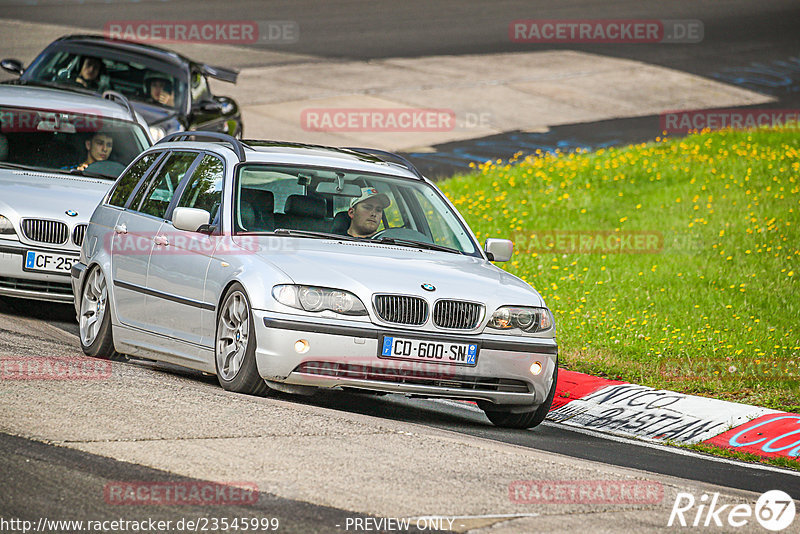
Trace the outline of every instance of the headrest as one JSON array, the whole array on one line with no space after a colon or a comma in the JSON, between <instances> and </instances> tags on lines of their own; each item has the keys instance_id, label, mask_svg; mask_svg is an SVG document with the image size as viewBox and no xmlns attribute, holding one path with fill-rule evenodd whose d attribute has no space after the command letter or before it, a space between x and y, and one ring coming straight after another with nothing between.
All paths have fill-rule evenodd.
<instances>
[{"instance_id":1,"label":"headrest","mask_svg":"<svg viewBox=\"0 0 800 534\"><path fill-rule=\"evenodd\" d=\"M290 195L287 199L285 209L285 214L315 218L324 218L326 209L326 205L324 199L316 197L309 197L301 195Z\"/></svg>"},{"instance_id":2,"label":"headrest","mask_svg":"<svg viewBox=\"0 0 800 534\"><path fill-rule=\"evenodd\" d=\"M249 202L260 212L274 212L274 195L272 191L250 188L241 188L241 196L242 200Z\"/></svg>"}]
</instances>

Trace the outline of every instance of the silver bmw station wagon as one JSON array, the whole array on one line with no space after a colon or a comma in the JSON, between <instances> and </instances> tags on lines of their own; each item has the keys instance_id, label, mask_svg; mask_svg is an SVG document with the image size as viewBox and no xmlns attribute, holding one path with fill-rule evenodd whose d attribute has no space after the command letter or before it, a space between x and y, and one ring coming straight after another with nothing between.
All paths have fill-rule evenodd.
<instances>
[{"instance_id":1,"label":"silver bmw station wagon","mask_svg":"<svg viewBox=\"0 0 800 534\"><path fill-rule=\"evenodd\" d=\"M119 353L150 358L215 374L225 390L263 395L273 390L304 394L319 388L335 388L476 401L495 425L527 429L542 422L552 403L558 371L554 319L540 295L523 281L491 264L511 258L512 242L488 238L483 249L450 201L403 157L381 151L235 139L220 133L192 132L169 135L139 157L126 170L93 213L72 278L82 348L87 355L107 358Z\"/></svg>"}]
</instances>

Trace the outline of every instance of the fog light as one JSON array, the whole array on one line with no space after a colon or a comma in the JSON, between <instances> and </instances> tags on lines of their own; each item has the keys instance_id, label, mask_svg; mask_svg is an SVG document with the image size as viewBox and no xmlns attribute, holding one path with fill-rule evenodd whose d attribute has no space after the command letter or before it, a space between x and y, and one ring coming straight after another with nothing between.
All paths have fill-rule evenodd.
<instances>
[{"instance_id":1,"label":"fog light","mask_svg":"<svg viewBox=\"0 0 800 534\"><path fill-rule=\"evenodd\" d=\"M309 350L310 346L307 340L297 340L294 347L296 352L302 354L306 353Z\"/></svg>"},{"instance_id":2,"label":"fog light","mask_svg":"<svg viewBox=\"0 0 800 534\"><path fill-rule=\"evenodd\" d=\"M542 371L542 367L541 363L537 362L534 362L530 367L530 372L535 376L539 375Z\"/></svg>"}]
</instances>

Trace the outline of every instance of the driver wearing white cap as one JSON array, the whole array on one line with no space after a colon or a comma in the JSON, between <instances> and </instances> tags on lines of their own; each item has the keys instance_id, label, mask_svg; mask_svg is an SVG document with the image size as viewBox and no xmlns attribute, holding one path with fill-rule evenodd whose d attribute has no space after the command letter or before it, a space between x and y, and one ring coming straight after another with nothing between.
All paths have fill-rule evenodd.
<instances>
[{"instance_id":1,"label":"driver wearing white cap","mask_svg":"<svg viewBox=\"0 0 800 534\"><path fill-rule=\"evenodd\" d=\"M377 189L373 187L363 187L361 190L361 196L352 199L348 213L351 220L350 225L347 231L348 235L361 238L370 238L376 233L381 222L384 210L390 206L391 202L388 196L383 193L379 193Z\"/></svg>"}]
</instances>

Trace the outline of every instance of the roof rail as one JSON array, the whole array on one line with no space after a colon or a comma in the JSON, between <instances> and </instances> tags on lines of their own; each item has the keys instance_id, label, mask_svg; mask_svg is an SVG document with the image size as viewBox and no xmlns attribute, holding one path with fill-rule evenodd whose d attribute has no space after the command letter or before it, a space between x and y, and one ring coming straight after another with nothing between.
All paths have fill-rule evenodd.
<instances>
[{"instance_id":1,"label":"roof rail","mask_svg":"<svg viewBox=\"0 0 800 534\"><path fill-rule=\"evenodd\" d=\"M102 98L112 101L116 102L126 107L134 121L136 120L136 114L135 110L130 102L127 97L120 93L116 91L111 90L107 90L102 93Z\"/></svg>"},{"instance_id":2,"label":"roof rail","mask_svg":"<svg viewBox=\"0 0 800 534\"><path fill-rule=\"evenodd\" d=\"M212 139L226 142L232 144L232 148L241 163L246 160L244 148L252 148L232 136L220 132L200 131L183 131L169 134L159 140L156 144L167 142L186 140L191 137Z\"/></svg>"},{"instance_id":3,"label":"roof rail","mask_svg":"<svg viewBox=\"0 0 800 534\"><path fill-rule=\"evenodd\" d=\"M348 150L362 154L371 155L377 157L382 161L386 162L390 162L383 158L387 157L390 158L398 162L419 178L424 179L424 177L412 163L406 158L398 154L378 149L353 147L343 147L343 149Z\"/></svg>"}]
</instances>

